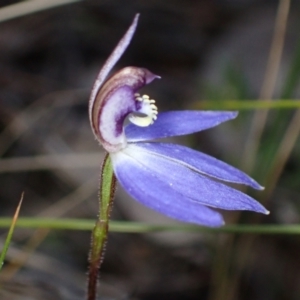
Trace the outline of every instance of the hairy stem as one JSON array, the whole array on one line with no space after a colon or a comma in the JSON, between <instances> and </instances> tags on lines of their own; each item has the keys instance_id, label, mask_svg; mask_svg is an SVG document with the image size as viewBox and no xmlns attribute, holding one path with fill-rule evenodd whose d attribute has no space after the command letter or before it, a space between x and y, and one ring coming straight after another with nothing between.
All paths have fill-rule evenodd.
<instances>
[{"instance_id":1,"label":"hairy stem","mask_svg":"<svg viewBox=\"0 0 300 300\"><path fill-rule=\"evenodd\" d=\"M109 218L115 193L116 179L114 175L109 155L106 155L102 166L99 196L99 211L98 218L96 222L95 226L92 232L91 244L91 248L89 258L88 285L87 296L87 300L95 300L97 293L97 287L98 275L101 264L103 260L105 247L107 239L108 234L109 222Z\"/></svg>"}]
</instances>

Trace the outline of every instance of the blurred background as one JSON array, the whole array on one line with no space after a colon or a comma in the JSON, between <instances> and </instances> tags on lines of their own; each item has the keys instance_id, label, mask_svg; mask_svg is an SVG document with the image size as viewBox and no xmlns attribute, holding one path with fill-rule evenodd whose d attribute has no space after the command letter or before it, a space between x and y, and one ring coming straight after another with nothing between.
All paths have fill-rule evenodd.
<instances>
[{"instance_id":1,"label":"blurred background","mask_svg":"<svg viewBox=\"0 0 300 300\"><path fill-rule=\"evenodd\" d=\"M163 77L142 90L156 101L159 111L186 109L224 108L230 99L238 108L245 103L252 103L294 99L299 98L300 58L299 28L300 1L280 0L179 0L169 1L147 0L85 0L58 6L28 14L22 6L7 7L20 1L1 0L0 6L0 186L1 216L12 216L23 191L25 196L20 216L84 218L97 219L99 172L104 153L95 140L90 128L87 111L89 94L98 71L131 22L136 12L141 12L139 24L132 43L115 69L131 65L144 67ZM101 275L99 299L166 300L261 300L300 300L300 238L296 235L279 235L195 233L172 232L144 234L110 233ZM260 201L271 211L271 215L261 217L251 213L223 212L228 224L297 224L300 220L300 161L298 136L300 128L300 110L260 110L249 109L241 111L237 119L210 130L173 142L185 144L223 160L246 171L267 188L259 193L247 192ZM84 299L85 278L90 240L90 231L32 230L18 228L15 232L5 265L0 274L0 297L5 300L68 299ZM159 224L171 224L175 222L144 208L131 199L119 187L112 215L115 220L141 221ZM22 2L32 3L31 11L40 6L64 2L57 0L30 0ZM8 19L11 12L21 16ZM2 230L1 244L7 230Z\"/></svg>"}]
</instances>

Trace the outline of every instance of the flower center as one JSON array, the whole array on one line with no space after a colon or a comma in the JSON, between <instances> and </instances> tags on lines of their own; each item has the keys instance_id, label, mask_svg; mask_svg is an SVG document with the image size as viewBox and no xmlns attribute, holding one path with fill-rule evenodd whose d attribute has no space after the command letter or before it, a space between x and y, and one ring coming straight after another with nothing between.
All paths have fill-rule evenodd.
<instances>
[{"instance_id":1,"label":"flower center","mask_svg":"<svg viewBox=\"0 0 300 300\"><path fill-rule=\"evenodd\" d=\"M130 114L129 117L129 121L137 126L146 127L154 123L154 122L157 118L158 111L157 110L157 106L154 104L156 100L150 99L148 95L145 95L141 96L140 94L136 93L134 96L136 101L137 107L137 113L135 112ZM140 115L136 114L138 113L142 114Z\"/></svg>"}]
</instances>

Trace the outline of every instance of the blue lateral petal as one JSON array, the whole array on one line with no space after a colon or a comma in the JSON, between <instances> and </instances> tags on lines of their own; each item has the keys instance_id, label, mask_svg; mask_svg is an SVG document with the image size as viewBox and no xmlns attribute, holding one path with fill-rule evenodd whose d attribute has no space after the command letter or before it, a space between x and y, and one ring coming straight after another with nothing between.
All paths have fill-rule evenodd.
<instances>
[{"instance_id":1,"label":"blue lateral petal","mask_svg":"<svg viewBox=\"0 0 300 300\"><path fill-rule=\"evenodd\" d=\"M249 176L243 172L215 158L201 152L180 145L163 143L143 142L145 143L138 143L137 146L144 149L145 151L149 151L170 159L174 160L178 163L186 166L191 169L195 171L223 181L240 184L244 184L250 186L255 189L261 190L264 188L259 185L256 181Z\"/></svg>"},{"instance_id":2,"label":"blue lateral petal","mask_svg":"<svg viewBox=\"0 0 300 300\"><path fill-rule=\"evenodd\" d=\"M269 212L258 202L249 196L241 192L223 184L212 180L172 160L143 150L138 145L129 144L122 152L132 157L147 169L148 169L148 173L155 177L173 189L184 197L188 198L200 204L216 208L228 210L248 210L268 214Z\"/></svg>"},{"instance_id":3,"label":"blue lateral petal","mask_svg":"<svg viewBox=\"0 0 300 300\"><path fill-rule=\"evenodd\" d=\"M160 176L158 177L150 170L145 166L133 158L121 152L111 154L112 161L116 177L125 190L136 200L146 206L169 217L185 222L214 227L220 226L224 224L223 218L219 213L191 200L177 192L173 188L169 186L167 181Z\"/></svg>"},{"instance_id":4,"label":"blue lateral petal","mask_svg":"<svg viewBox=\"0 0 300 300\"><path fill-rule=\"evenodd\" d=\"M156 121L151 125L147 127L140 127L133 124L130 124L125 127L125 134L129 142L147 141L162 138L189 134L214 127L223 122L227 121L236 117L238 113L231 111L224 112L222 111L172 111L168 112L159 113Z\"/></svg>"}]
</instances>

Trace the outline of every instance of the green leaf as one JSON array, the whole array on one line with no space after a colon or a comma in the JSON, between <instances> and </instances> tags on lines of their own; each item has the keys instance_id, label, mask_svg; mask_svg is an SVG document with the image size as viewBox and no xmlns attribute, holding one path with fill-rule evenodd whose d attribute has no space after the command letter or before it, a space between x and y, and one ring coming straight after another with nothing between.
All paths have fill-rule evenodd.
<instances>
[{"instance_id":1,"label":"green leaf","mask_svg":"<svg viewBox=\"0 0 300 300\"><path fill-rule=\"evenodd\" d=\"M6 239L4 245L4 247L1 253L0 258L0 268L1 270L10 244L16 223L18 219L19 214L23 199L24 195L24 193L22 193L21 198L18 205L13 218L11 221L9 231Z\"/></svg>"}]
</instances>

